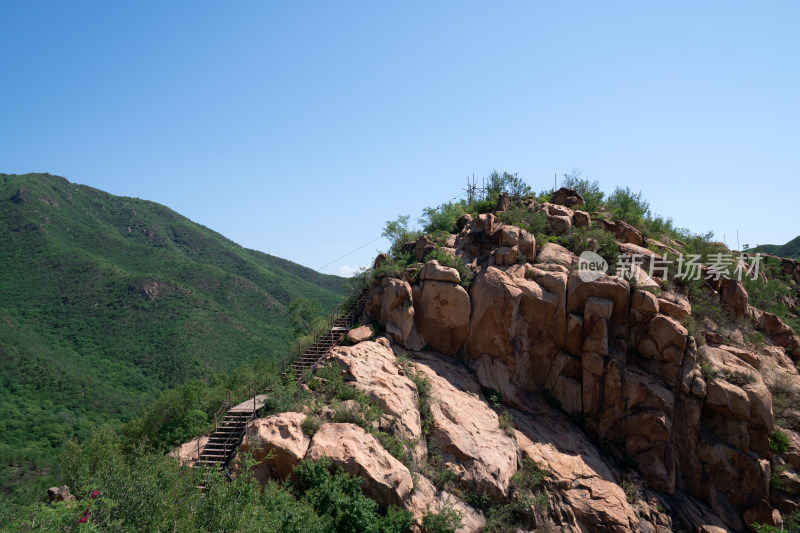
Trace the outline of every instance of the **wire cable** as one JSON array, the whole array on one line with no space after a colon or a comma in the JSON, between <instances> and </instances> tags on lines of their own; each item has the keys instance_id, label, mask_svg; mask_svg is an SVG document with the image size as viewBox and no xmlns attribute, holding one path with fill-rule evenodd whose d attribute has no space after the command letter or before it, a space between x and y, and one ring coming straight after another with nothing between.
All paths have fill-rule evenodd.
<instances>
[{"instance_id":1,"label":"wire cable","mask_svg":"<svg viewBox=\"0 0 800 533\"><path fill-rule=\"evenodd\" d=\"M346 257L382 238L384 237L381 235L376 238L344 255L316 270L320 273L322 270Z\"/></svg>"}]
</instances>

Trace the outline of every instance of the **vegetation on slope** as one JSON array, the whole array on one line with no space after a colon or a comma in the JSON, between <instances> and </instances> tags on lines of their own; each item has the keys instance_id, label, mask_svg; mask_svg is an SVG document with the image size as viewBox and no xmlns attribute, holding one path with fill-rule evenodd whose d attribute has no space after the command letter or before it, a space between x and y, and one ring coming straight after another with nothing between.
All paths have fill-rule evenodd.
<instances>
[{"instance_id":1,"label":"vegetation on slope","mask_svg":"<svg viewBox=\"0 0 800 533\"><path fill-rule=\"evenodd\" d=\"M791 258L800 260L800 235L783 245L774 245L768 244L758 246L749 251L754 253L758 252L777 256Z\"/></svg>"},{"instance_id":2,"label":"vegetation on slope","mask_svg":"<svg viewBox=\"0 0 800 533\"><path fill-rule=\"evenodd\" d=\"M299 296L320 301L322 313L331 310L348 291L343 278L322 275L288 261L242 247L160 205L137 199L118 197L47 174L0 175L0 348L0 472L0 487L6 494L31 474L48 473L54 451L70 438L84 439L98 423L127 421L164 390L195 379L210 383L244 363L267 357L282 357L295 336L286 307Z\"/></svg>"}]
</instances>

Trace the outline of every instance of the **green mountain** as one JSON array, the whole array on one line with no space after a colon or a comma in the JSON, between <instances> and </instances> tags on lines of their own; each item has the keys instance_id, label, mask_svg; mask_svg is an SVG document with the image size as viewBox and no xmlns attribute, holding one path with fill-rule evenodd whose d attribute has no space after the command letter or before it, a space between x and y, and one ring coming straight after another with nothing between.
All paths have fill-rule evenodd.
<instances>
[{"instance_id":1,"label":"green mountain","mask_svg":"<svg viewBox=\"0 0 800 533\"><path fill-rule=\"evenodd\" d=\"M789 258L800 259L800 235L783 245L773 245L769 244L765 245L761 245L751 250L753 252L759 252Z\"/></svg>"},{"instance_id":2,"label":"green mountain","mask_svg":"<svg viewBox=\"0 0 800 533\"><path fill-rule=\"evenodd\" d=\"M326 275L273 256L245 248L159 204L138 199L119 197L48 174L0 175L0 414L0 486L27 475L31 466L46 467L55 449L72 436L82 440L95 424L128 420L162 391L193 378L205 379L265 356L282 357L294 337L285 308L296 297L316 298L327 313L348 293L344 278Z\"/></svg>"}]
</instances>

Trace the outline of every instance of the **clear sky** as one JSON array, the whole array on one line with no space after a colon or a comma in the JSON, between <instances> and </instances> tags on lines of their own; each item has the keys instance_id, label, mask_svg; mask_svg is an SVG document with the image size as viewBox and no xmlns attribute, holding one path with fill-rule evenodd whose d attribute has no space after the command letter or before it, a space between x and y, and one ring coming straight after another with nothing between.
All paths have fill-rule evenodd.
<instances>
[{"instance_id":1,"label":"clear sky","mask_svg":"<svg viewBox=\"0 0 800 533\"><path fill-rule=\"evenodd\" d=\"M712 231L734 248L737 228L742 244L784 243L800 234L800 2L244 2L111 2L2 0L0 10L0 173L48 172L116 194L158 201L244 245L317 268L378 237L384 222L401 214L419 215L422 209L460 195L468 175L485 176L493 169L518 173L537 190L550 189L554 177L577 168L609 192L619 185L642 191L654 210L697 232ZM382 238L322 270L339 274L366 263L389 244Z\"/></svg>"}]
</instances>

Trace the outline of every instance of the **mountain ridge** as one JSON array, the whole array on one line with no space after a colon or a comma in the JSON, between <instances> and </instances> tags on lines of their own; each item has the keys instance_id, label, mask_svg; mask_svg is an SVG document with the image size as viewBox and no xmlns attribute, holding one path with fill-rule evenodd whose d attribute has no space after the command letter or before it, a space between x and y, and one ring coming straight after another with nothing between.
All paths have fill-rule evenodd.
<instances>
[{"instance_id":1,"label":"mountain ridge","mask_svg":"<svg viewBox=\"0 0 800 533\"><path fill-rule=\"evenodd\" d=\"M283 356L294 338L285 307L297 297L318 299L324 312L333 308L346 294L346 279L322 274L269 254L245 248L162 205L140 199L120 197L49 174L0 175L0 273L0 404L9 413L1 423L0 455L8 465L28 453L29 458L43 456L69 438L85 436L96 423L125 421L162 391L191 379L207 379L259 358Z\"/></svg>"},{"instance_id":2,"label":"mountain ridge","mask_svg":"<svg viewBox=\"0 0 800 533\"><path fill-rule=\"evenodd\" d=\"M764 253L781 257L796 259L800 259L800 235L782 245L776 245L770 244L760 245L750 250L753 253Z\"/></svg>"}]
</instances>

